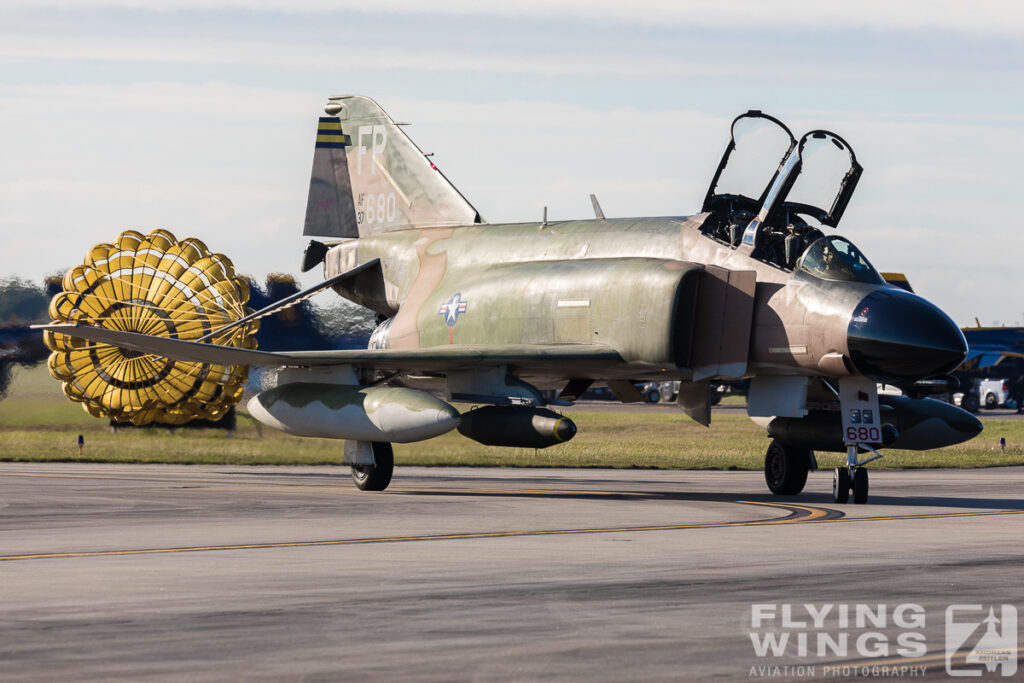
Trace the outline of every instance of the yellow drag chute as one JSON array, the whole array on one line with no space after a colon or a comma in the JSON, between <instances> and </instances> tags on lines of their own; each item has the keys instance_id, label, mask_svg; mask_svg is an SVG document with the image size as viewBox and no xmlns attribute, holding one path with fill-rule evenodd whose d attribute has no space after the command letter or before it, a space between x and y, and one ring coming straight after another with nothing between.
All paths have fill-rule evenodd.
<instances>
[{"instance_id":1,"label":"yellow drag chute","mask_svg":"<svg viewBox=\"0 0 1024 683\"><path fill-rule=\"evenodd\" d=\"M90 250L84 263L65 274L61 291L52 300L48 311L53 322L81 324L194 341L248 315L249 285L235 274L231 262L222 254L211 254L204 243L194 237L179 241L167 230L156 230L146 235L133 231L122 232L113 244L98 244ZM43 339L52 352L47 363L51 374L63 383L64 393L95 417L107 417L119 422L181 424L196 418L215 420L223 416L241 397L249 367L177 361L46 331ZM256 347L257 320L234 327L209 339L211 343L251 349Z\"/></svg>"}]
</instances>

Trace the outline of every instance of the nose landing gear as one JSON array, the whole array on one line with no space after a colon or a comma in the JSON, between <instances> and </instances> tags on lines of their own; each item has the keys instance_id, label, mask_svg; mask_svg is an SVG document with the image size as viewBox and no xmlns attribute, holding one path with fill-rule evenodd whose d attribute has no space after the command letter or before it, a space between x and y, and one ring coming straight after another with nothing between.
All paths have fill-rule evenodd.
<instances>
[{"instance_id":1,"label":"nose landing gear","mask_svg":"<svg viewBox=\"0 0 1024 683\"><path fill-rule=\"evenodd\" d=\"M835 469L833 479L833 497L835 503L848 503L850 491L853 491L853 503L858 504L863 504L867 502L869 486L868 473L864 466L868 463L878 459L884 456L866 446L861 445L875 454L871 457L863 460L858 460L858 447L850 444L847 448L847 466Z\"/></svg>"}]
</instances>

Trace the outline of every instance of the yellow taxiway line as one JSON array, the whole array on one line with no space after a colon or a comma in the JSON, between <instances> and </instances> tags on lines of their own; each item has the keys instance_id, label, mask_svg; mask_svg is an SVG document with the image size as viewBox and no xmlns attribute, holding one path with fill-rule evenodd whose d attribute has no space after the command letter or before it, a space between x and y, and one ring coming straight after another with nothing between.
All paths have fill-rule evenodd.
<instances>
[{"instance_id":1,"label":"yellow taxiway line","mask_svg":"<svg viewBox=\"0 0 1024 683\"><path fill-rule=\"evenodd\" d=\"M914 520L948 518L956 518L990 516L999 516L1024 514L1024 510L998 510L994 511L966 512L939 513L906 515L847 517L807 521L848 523L859 522L905 520Z\"/></svg>"},{"instance_id":2,"label":"yellow taxiway line","mask_svg":"<svg viewBox=\"0 0 1024 683\"><path fill-rule=\"evenodd\" d=\"M733 522L574 529L538 530L523 530L408 536L350 539L200 546L55 553L46 553L0 556L0 561L115 556L212 551L332 546L425 541L476 539L515 537L654 531L752 526L788 523L804 520L815 520L829 515L828 511L799 505L736 501L753 505L776 507L788 511L789 515L774 519Z\"/></svg>"},{"instance_id":3,"label":"yellow taxiway line","mask_svg":"<svg viewBox=\"0 0 1024 683\"><path fill-rule=\"evenodd\" d=\"M1024 514L1024 510L921 514L917 515L861 517L830 517L837 511L827 509L784 503L773 503L739 500L735 503L777 508L791 513L774 519L711 523L542 530L520 530L367 538L215 545L51 553L0 555L0 562L6 561L160 554L170 553L335 546L409 542L587 534L599 534L763 526L793 524L846 523L870 521L972 517Z\"/></svg>"}]
</instances>

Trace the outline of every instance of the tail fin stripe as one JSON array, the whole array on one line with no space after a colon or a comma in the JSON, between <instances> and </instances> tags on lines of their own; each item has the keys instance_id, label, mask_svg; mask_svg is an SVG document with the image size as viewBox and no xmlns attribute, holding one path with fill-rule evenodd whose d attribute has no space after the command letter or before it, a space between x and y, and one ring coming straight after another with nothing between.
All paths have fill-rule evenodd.
<instances>
[{"instance_id":1,"label":"tail fin stripe","mask_svg":"<svg viewBox=\"0 0 1024 683\"><path fill-rule=\"evenodd\" d=\"M316 143L315 147L320 148L343 148L350 145L352 143L348 135L318 135L316 138Z\"/></svg>"},{"instance_id":2,"label":"tail fin stripe","mask_svg":"<svg viewBox=\"0 0 1024 683\"><path fill-rule=\"evenodd\" d=\"M343 133L340 119L336 117L319 117L316 140L316 147L321 148L339 148L351 145L351 137Z\"/></svg>"}]
</instances>

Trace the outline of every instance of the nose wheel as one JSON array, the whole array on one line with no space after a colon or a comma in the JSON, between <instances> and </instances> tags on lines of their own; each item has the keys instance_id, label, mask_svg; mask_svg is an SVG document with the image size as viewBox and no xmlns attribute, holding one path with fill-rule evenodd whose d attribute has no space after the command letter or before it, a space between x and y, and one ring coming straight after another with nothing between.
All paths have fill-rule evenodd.
<instances>
[{"instance_id":1,"label":"nose wheel","mask_svg":"<svg viewBox=\"0 0 1024 683\"><path fill-rule=\"evenodd\" d=\"M833 494L834 502L844 504L848 502L850 490L852 486L852 483L848 468L843 467L834 469L833 484Z\"/></svg>"},{"instance_id":2,"label":"nose wheel","mask_svg":"<svg viewBox=\"0 0 1024 683\"><path fill-rule=\"evenodd\" d=\"M835 468L833 479L833 498L836 503L848 503L851 491L853 495L853 503L858 504L863 504L867 502L869 486L868 471L862 467L857 467L852 478L847 467Z\"/></svg>"},{"instance_id":3,"label":"nose wheel","mask_svg":"<svg viewBox=\"0 0 1024 683\"><path fill-rule=\"evenodd\" d=\"M882 457L879 453L875 453L873 457L860 461L857 457L857 446L848 446L848 461L846 466L835 469L833 479L833 498L836 503L848 503L851 491L853 495L853 503L858 504L865 504L868 498L869 484L868 472L864 467L867 463Z\"/></svg>"}]
</instances>

